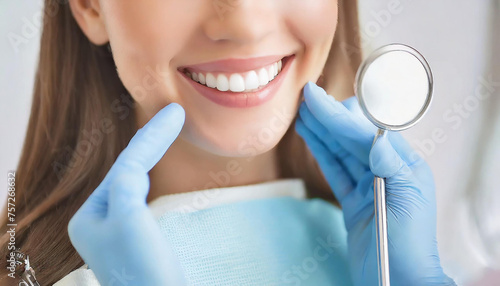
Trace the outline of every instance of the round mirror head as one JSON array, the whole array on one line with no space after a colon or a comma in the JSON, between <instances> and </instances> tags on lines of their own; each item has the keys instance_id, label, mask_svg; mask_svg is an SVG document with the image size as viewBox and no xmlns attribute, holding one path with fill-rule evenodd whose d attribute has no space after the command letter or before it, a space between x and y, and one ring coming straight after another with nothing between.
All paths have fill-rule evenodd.
<instances>
[{"instance_id":1,"label":"round mirror head","mask_svg":"<svg viewBox=\"0 0 500 286\"><path fill-rule=\"evenodd\" d=\"M359 69L356 77L355 92L361 107L366 116L379 128L389 130L402 130L410 127L419 121L429 107L432 97L433 79L430 67L422 55L412 48L402 44L391 44L374 51L363 63Z\"/></svg>"}]
</instances>

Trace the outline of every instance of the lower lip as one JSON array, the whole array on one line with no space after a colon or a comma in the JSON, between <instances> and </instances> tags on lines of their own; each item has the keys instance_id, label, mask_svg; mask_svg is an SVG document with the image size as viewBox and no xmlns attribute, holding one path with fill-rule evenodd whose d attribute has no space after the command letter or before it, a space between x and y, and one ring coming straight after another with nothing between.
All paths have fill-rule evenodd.
<instances>
[{"instance_id":1,"label":"lower lip","mask_svg":"<svg viewBox=\"0 0 500 286\"><path fill-rule=\"evenodd\" d=\"M213 102L222 106L237 108L244 108L258 106L270 100L276 94L283 82L294 58L293 54L292 56L284 58L282 71L269 83L267 85L256 91L250 92L241 92L237 93L225 91L226 92L211 88L194 81L188 76L182 72L178 71L194 88L199 93Z\"/></svg>"}]
</instances>

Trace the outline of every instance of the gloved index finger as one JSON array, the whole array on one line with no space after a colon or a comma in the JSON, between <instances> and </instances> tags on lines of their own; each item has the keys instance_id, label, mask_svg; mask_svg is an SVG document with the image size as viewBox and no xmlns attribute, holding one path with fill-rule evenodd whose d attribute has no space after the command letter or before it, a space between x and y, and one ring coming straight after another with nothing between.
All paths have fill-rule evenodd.
<instances>
[{"instance_id":1,"label":"gloved index finger","mask_svg":"<svg viewBox=\"0 0 500 286\"><path fill-rule=\"evenodd\" d=\"M404 161L410 166L411 166L424 160L410 145L402 135L398 132L389 132L389 137L388 138L394 148L399 154Z\"/></svg>"},{"instance_id":2,"label":"gloved index finger","mask_svg":"<svg viewBox=\"0 0 500 286\"><path fill-rule=\"evenodd\" d=\"M183 107L176 103L171 103L158 112L153 118L140 129L137 132L130 141L127 147L119 155L110 172L111 173L118 167L122 167L139 171L148 172L155 166L178 136L181 130L185 120L185 113Z\"/></svg>"},{"instance_id":3,"label":"gloved index finger","mask_svg":"<svg viewBox=\"0 0 500 286\"><path fill-rule=\"evenodd\" d=\"M143 173L145 177L147 174L162 157L181 131L185 118L185 113L183 108L179 104L173 103L165 107L161 110L133 136L128 145L120 154L106 176L100 184L81 207L75 215L77 217L81 214L85 214L100 218L105 217L108 211L109 203L109 189L113 182L114 178L118 177L122 174L133 173L138 174Z\"/></svg>"},{"instance_id":4,"label":"gloved index finger","mask_svg":"<svg viewBox=\"0 0 500 286\"><path fill-rule=\"evenodd\" d=\"M370 151L374 136L372 128L368 126L356 115L351 112L341 103L337 101L329 95L321 88L310 82L304 88L304 96L307 107L311 112L330 132L344 148L355 156L364 163L368 165L368 156Z\"/></svg>"}]
</instances>

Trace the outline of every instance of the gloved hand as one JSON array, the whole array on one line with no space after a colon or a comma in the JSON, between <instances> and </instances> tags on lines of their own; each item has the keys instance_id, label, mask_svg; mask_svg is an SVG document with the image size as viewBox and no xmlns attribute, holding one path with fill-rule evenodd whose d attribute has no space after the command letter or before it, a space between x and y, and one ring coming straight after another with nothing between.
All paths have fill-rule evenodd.
<instances>
[{"instance_id":1,"label":"gloved hand","mask_svg":"<svg viewBox=\"0 0 500 286\"><path fill-rule=\"evenodd\" d=\"M68 226L68 231L72 244L96 276L101 285L186 285L178 262L168 242L163 236L157 223L147 206L146 199L149 189L149 181L148 172L161 158L179 134L185 119L185 112L179 104L172 103L161 110L142 128L138 131L121 153L101 183L71 219Z\"/></svg>"},{"instance_id":2,"label":"gloved hand","mask_svg":"<svg viewBox=\"0 0 500 286\"><path fill-rule=\"evenodd\" d=\"M456 285L442 270L439 257L436 238L436 216L435 189L431 170L422 158L418 156L400 134L391 132L380 138L372 148L376 128L362 115L355 96L340 103L322 89L313 83L308 83L304 89L305 102L301 104L295 128L299 135L303 138L319 165L343 210L345 223L348 234L348 248L351 272L354 283L361 286L378 285L377 249L375 232L373 181L375 175L386 179L386 193L390 272L392 285Z\"/></svg>"}]
</instances>

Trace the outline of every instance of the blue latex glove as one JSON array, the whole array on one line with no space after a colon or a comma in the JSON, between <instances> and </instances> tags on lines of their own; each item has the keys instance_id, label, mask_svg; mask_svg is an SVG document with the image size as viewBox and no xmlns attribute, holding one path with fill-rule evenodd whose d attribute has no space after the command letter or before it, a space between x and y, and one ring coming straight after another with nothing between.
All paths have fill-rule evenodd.
<instances>
[{"instance_id":1,"label":"blue latex glove","mask_svg":"<svg viewBox=\"0 0 500 286\"><path fill-rule=\"evenodd\" d=\"M68 223L68 232L72 243L83 259L93 271L101 285L185 285L183 275L176 257L149 209L146 202L149 186L148 172L161 158L179 134L185 119L185 112L180 105L172 103L157 113L144 127L139 130L119 156L101 183Z\"/></svg>"},{"instance_id":2,"label":"blue latex glove","mask_svg":"<svg viewBox=\"0 0 500 286\"><path fill-rule=\"evenodd\" d=\"M352 97L341 103L326 93L323 89L312 83L308 83L304 89L305 102L301 104L295 130L306 142L343 209L346 228L348 232L348 245L351 273L355 285L378 285L377 255L375 230L373 185L374 175L386 178L386 194L391 285L456 285L443 271L439 259L436 236L436 214L435 191L432 173L425 161L416 154L399 133L391 133L380 138L372 148L372 144L376 128L361 113L356 98Z\"/></svg>"}]
</instances>

